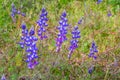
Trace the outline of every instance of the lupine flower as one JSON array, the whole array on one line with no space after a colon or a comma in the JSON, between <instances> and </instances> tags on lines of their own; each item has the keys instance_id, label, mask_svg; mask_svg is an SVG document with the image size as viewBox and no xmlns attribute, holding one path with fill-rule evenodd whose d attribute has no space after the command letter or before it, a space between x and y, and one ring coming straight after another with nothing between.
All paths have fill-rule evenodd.
<instances>
[{"instance_id":1,"label":"lupine flower","mask_svg":"<svg viewBox=\"0 0 120 80\"><path fill-rule=\"evenodd\" d=\"M69 48L69 52L68 57L70 59L73 52L77 47L78 49L78 40L80 37L80 31L78 30L78 26L75 26L73 31L72 32L73 37L72 35L72 37L71 44Z\"/></svg>"},{"instance_id":2,"label":"lupine flower","mask_svg":"<svg viewBox=\"0 0 120 80\"><path fill-rule=\"evenodd\" d=\"M93 65L88 69L88 73L91 74L92 74L93 70L94 70L94 66Z\"/></svg>"},{"instance_id":3,"label":"lupine flower","mask_svg":"<svg viewBox=\"0 0 120 80\"><path fill-rule=\"evenodd\" d=\"M110 9L107 14L108 17L112 16Z\"/></svg>"},{"instance_id":4,"label":"lupine flower","mask_svg":"<svg viewBox=\"0 0 120 80\"><path fill-rule=\"evenodd\" d=\"M27 53L27 58L26 62L28 63L28 67L29 69L33 69L38 63L36 60L36 58L38 58L37 52L38 48L36 47L36 43L38 39L36 39L38 38L34 36L34 32L35 34L33 26L30 30L29 34L26 36L25 43L27 48L26 51L28 54Z\"/></svg>"},{"instance_id":5,"label":"lupine flower","mask_svg":"<svg viewBox=\"0 0 120 80\"><path fill-rule=\"evenodd\" d=\"M98 0L97 3L98 4L99 4L104 0Z\"/></svg>"},{"instance_id":6,"label":"lupine flower","mask_svg":"<svg viewBox=\"0 0 120 80\"><path fill-rule=\"evenodd\" d=\"M48 26L47 22L48 20L47 15L48 13L45 8L42 8L40 16L38 21L37 22L38 26L39 24L38 35L40 38L42 40L46 38L48 37L45 35L46 29L44 28Z\"/></svg>"},{"instance_id":7,"label":"lupine flower","mask_svg":"<svg viewBox=\"0 0 120 80\"><path fill-rule=\"evenodd\" d=\"M26 62L28 63L28 67L29 69L33 69L38 63L36 59L37 57L38 59L38 57L37 53L38 49L36 45L37 39L38 41L37 37L34 36L35 32L34 33L34 28L32 27L28 33L28 30L26 29L26 25L24 24L23 23L21 27L22 29L22 35L20 45L23 49L25 46L26 48L25 47L26 51L28 54L27 53L27 58Z\"/></svg>"},{"instance_id":8,"label":"lupine flower","mask_svg":"<svg viewBox=\"0 0 120 80\"><path fill-rule=\"evenodd\" d=\"M65 11L64 11L61 16L60 18L62 19L59 21L58 31L59 30L58 36L56 40L56 44L57 48L56 47L56 52L59 52L61 47L62 47L62 43L66 40L67 40L66 36L67 32L68 22L67 24L68 21L66 17L67 15Z\"/></svg>"},{"instance_id":9,"label":"lupine flower","mask_svg":"<svg viewBox=\"0 0 120 80\"><path fill-rule=\"evenodd\" d=\"M6 80L6 78L4 74L3 74L1 78L1 80Z\"/></svg>"},{"instance_id":10,"label":"lupine flower","mask_svg":"<svg viewBox=\"0 0 120 80\"><path fill-rule=\"evenodd\" d=\"M93 40L90 50L89 57L91 57L95 59L98 57L94 54L97 53L98 53L97 47L94 41Z\"/></svg>"}]
</instances>

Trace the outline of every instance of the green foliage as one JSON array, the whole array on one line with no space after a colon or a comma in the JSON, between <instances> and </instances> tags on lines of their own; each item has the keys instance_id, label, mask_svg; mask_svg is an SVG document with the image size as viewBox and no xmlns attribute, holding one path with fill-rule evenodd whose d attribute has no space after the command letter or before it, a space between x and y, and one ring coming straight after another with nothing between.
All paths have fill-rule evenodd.
<instances>
[{"instance_id":1,"label":"green foliage","mask_svg":"<svg viewBox=\"0 0 120 80\"><path fill-rule=\"evenodd\" d=\"M112 71L110 66L110 71L106 72L106 66L113 62L114 58L115 58L119 61L120 61L120 57L119 53L120 51L119 47L116 48L117 45L118 47L120 42L119 29L120 22L119 22L120 0L105 0L97 6L96 1L98 0L4 0L0 0L0 53L0 78L3 73L7 75L8 80L17 80L21 77L27 76L31 79L35 79L36 80L40 78L46 80L97 80L104 79L105 75L107 76L105 80L109 79L118 80L120 74L111 73ZM46 8L48 12L48 16L49 20L48 23L49 25L47 29L50 36L48 37L51 38L45 41L46 42L41 42L37 45L39 49L38 54L40 55L38 60L40 63L35 69L31 70L28 69L26 64L24 60L26 59L26 54L20 47L17 43L20 41L21 32L20 25L23 21L27 24L28 29L32 25L36 26L36 22L39 18L39 14L42 7ZM58 26L58 22L60 18L59 16L60 16L63 10L66 10L67 14L68 21L70 24L68 33L70 33L66 36L68 37L68 41L65 42L60 53L56 53L55 50L55 41L57 33L56 28ZM81 36L78 49L76 49L72 55L72 59L68 60L67 57L69 44L71 37L70 31L71 31L73 27L78 21L83 15L83 21L81 25L79 25L79 28L81 32ZM94 39L97 44L99 50L98 57L98 62L90 62L93 60L88 58L89 49L93 40ZM16 18L16 23L13 23L11 17L10 18L11 10L11 4L14 3L16 7L20 9L22 7L21 11L26 13L26 17L21 17L18 15L14 18ZM96 64L95 69L91 75L88 73L88 69L91 64ZM109 17L107 17L107 15L108 7L111 11L113 16ZM116 68L118 72L120 69L116 67L112 66L114 69ZM104 61L108 60L105 64ZM102 63L102 59L103 60L103 64L99 64ZM1 55L3 56L1 59ZM77 58L78 60L75 59Z\"/></svg>"},{"instance_id":2,"label":"green foliage","mask_svg":"<svg viewBox=\"0 0 120 80\"><path fill-rule=\"evenodd\" d=\"M120 0L108 0L108 4L109 4L113 5L113 9L114 13L120 12Z\"/></svg>"},{"instance_id":3,"label":"green foliage","mask_svg":"<svg viewBox=\"0 0 120 80\"><path fill-rule=\"evenodd\" d=\"M12 74L10 78L10 80L17 80L18 75L16 74Z\"/></svg>"},{"instance_id":4,"label":"green foliage","mask_svg":"<svg viewBox=\"0 0 120 80\"><path fill-rule=\"evenodd\" d=\"M65 80L69 80L69 78L71 74L71 65L69 65L69 68L67 64L62 64L56 67L52 67L50 70L51 73L49 73L53 75L51 76L54 76L55 79L55 75L58 79Z\"/></svg>"}]
</instances>

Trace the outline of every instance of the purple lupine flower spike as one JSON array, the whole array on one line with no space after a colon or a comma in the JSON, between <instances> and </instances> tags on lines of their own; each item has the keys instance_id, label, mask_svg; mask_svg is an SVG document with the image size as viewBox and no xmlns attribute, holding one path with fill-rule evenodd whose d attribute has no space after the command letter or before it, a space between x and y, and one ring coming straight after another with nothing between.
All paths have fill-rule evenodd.
<instances>
[{"instance_id":1,"label":"purple lupine flower spike","mask_svg":"<svg viewBox=\"0 0 120 80\"><path fill-rule=\"evenodd\" d=\"M45 8L42 8L39 20L37 22L38 26L39 24L38 35L40 38L42 40L46 38L48 37L45 35L46 29L44 28L48 26L47 22L48 20L47 15L48 13Z\"/></svg>"},{"instance_id":2,"label":"purple lupine flower spike","mask_svg":"<svg viewBox=\"0 0 120 80\"><path fill-rule=\"evenodd\" d=\"M98 4L99 4L104 0L98 0L97 3Z\"/></svg>"},{"instance_id":3,"label":"purple lupine flower spike","mask_svg":"<svg viewBox=\"0 0 120 80\"><path fill-rule=\"evenodd\" d=\"M94 58L92 59L96 59L98 57L94 54L97 53L98 53L97 47L94 41L93 41L91 46L89 55L87 56Z\"/></svg>"},{"instance_id":4,"label":"purple lupine flower spike","mask_svg":"<svg viewBox=\"0 0 120 80\"><path fill-rule=\"evenodd\" d=\"M26 25L24 24L23 23L21 27L22 29L22 35L20 43L19 43L22 48L26 47L25 50L26 48L27 58L26 62L28 63L28 67L29 69L33 69L38 63L36 59L38 58L38 57L37 53L38 49L36 45L37 39L38 41L37 37L34 36L35 33L34 28L35 27L31 27L30 31L29 32L26 28Z\"/></svg>"},{"instance_id":5,"label":"purple lupine flower spike","mask_svg":"<svg viewBox=\"0 0 120 80\"><path fill-rule=\"evenodd\" d=\"M67 40L66 34L67 34L68 20L66 17L67 15L65 10L60 17L61 19L59 22L59 26L57 28L59 31L58 35L56 36L58 36L56 40L56 44L57 48L56 47L56 52L59 52L62 46L62 43L66 40Z\"/></svg>"},{"instance_id":6,"label":"purple lupine flower spike","mask_svg":"<svg viewBox=\"0 0 120 80\"><path fill-rule=\"evenodd\" d=\"M36 59L37 57L38 59L38 57L37 53L38 49L36 45L37 39L38 41L37 37L34 36L35 32L34 33L34 28L33 26L30 30L28 36L27 34L26 43L27 48L26 51L28 54L27 53L27 58L26 62L28 63L28 67L29 69L33 69L38 63Z\"/></svg>"},{"instance_id":7,"label":"purple lupine flower spike","mask_svg":"<svg viewBox=\"0 0 120 80\"><path fill-rule=\"evenodd\" d=\"M1 80L6 80L6 78L4 74L3 74L1 78Z\"/></svg>"},{"instance_id":8,"label":"purple lupine flower spike","mask_svg":"<svg viewBox=\"0 0 120 80\"><path fill-rule=\"evenodd\" d=\"M72 32L73 37L72 35L72 37L71 44L69 48L69 52L68 57L70 59L73 52L77 47L78 49L78 40L80 37L80 31L78 30L78 26L75 26L73 31Z\"/></svg>"}]
</instances>

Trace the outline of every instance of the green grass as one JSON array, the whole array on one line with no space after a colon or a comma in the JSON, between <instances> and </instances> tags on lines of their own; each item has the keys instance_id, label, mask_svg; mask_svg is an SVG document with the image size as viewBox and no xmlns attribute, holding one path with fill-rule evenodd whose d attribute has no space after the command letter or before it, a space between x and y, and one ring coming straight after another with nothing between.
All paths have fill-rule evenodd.
<instances>
[{"instance_id":1,"label":"green grass","mask_svg":"<svg viewBox=\"0 0 120 80\"><path fill-rule=\"evenodd\" d=\"M22 0L3 0L5 1L0 0L0 78L4 73L6 76L7 80L18 80L23 77L27 80L40 80L38 79L46 80L119 80L120 78L120 67L119 69L120 63L117 65L119 66L113 66L114 60L115 59L119 62L120 62L120 51L119 47L120 43L120 15L119 0L105 0L101 3L98 5L96 4L96 0L35 0L37 1L31 0L26 0L28 1ZM48 39L42 42L38 41L37 47L39 47L39 51L38 52L39 57L38 61L41 63L39 65L35 67L36 68L32 70L28 70L26 62L23 61L27 58L25 58L24 50L20 48L21 47L17 44L20 40L21 32L20 26L23 21L26 23L29 29L32 25L36 26L36 22L39 18L39 14L41 10L42 6L46 8L48 12L48 19L49 17L48 26L48 32L52 32L51 33ZM63 45L62 49L60 53L56 53L55 50L55 39L57 35L58 30L57 32L55 29L59 24L58 23L61 13L66 9L68 21L71 27L67 34L68 40ZM79 25L79 29L81 32L81 36L78 49L75 50L70 60L68 60L67 56L68 52L68 48L70 44L69 42L71 38L71 36L70 32L76 24L81 17L83 17L83 21L81 25ZM26 13L26 17L16 16L16 23L13 23L11 18L10 15L11 5L13 2L18 9L22 4L23 8L22 11ZM97 61L93 61L93 60L87 57L89 53L89 49L93 40L94 39L98 47L99 52ZM92 65L90 64L95 64L95 69L91 75L88 72L88 68ZM112 13L112 16L110 17L107 16L107 11L110 9Z\"/></svg>"}]
</instances>

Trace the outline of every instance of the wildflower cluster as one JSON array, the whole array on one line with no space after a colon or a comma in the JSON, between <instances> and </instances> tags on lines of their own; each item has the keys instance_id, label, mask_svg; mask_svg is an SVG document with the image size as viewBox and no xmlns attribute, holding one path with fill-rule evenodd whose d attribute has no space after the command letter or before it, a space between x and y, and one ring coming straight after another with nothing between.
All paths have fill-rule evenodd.
<instances>
[{"instance_id":1,"label":"wildflower cluster","mask_svg":"<svg viewBox=\"0 0 120 80\"><path fill-rule=\"evenodd\" d=\"M28 67L29 69L33 69L38 63L36 60L36 58L38 58L37 52L38 48L36 47L36 43L38 39L36 39L38 38L34 36L34 34L35 32L33 27L31 28L29 32L28 31L26 28L26 25L24 24L20 27L22 27L22 35L20 45L22 48L26 47L26 51L28 54L27 53L27 58L26 62L28 63Z\"/></svg>"},{"instance_id":2,"label":"wildflower cluster","mask_svg":"<svg viewBox=\"0 0 120 80\"><path fill-rule=\"evenodd\" d=\"M93 57L91 58L96 59L98 57L94 54L97 53L98 53L97 47L94 41L93 40L90 50L89 57Z\"/></svg>"},{"instance_id":3,"label":"wildflower cluster","mask_svg":"<svg viewBox=\"0 0 120 80\"><path fill-rule=\"evenodd\" d=\"M48 14L45 8L42 8L39 20L37 22L38 26L39 24L38 35L40 38L42 40L46 38L48 37L45 35L46 29L44 28L48 26L47 21L48 21L47 14Z\"/></svg>"},{"instance_id":4,"label":"wildflower cluster","mask_svg":"<svg viewBox=\"0 0 120 80\"><path fill-rule=\"evenodd\" d=\"M29 69L33 69L38 63L37 60L38 56L37 51L38 53L38 49L36 45L38 38L33 35L35 34L34 27L30 27L32 28L29 30L27 29L25 24L22 24L21 29L22 27L22 32L21 41L19 43L21 47L21 48L25 48L26 54L27 52L26 58L27 56L26 62L29 64L27 64ZM68 26L69 26L67 17L66 17L67 15L65 10L61 15L60 17L59 26L56 28L60 31L59 32L56 39L56 52L59 52L62 46L62 43L67 40L66 33L67 35ZM38 35L40 38L42 40L48 37L45 34L47 25L48 27L47 20L48 22L47 14L48 14L45 8L42 8L39 20L37 22L38 27L39 25L38 34ZM80 32L78 28L78 25L82 23L83 18L82 17L74 28L72 32L71 31L72 36L72 40L70 42L69 52L68 57L70 60L71 56L76 48L78 48L78 41L79 43L78 39L82 36L80 36ZM98 52L97 47L94 41L93 40L92 45L90 49L89 57L91 57L95 59L97 58L95 54L96 53ZM15 7L13 8L15 8L14 11L15 9L14 13L16 13L16 11L17 11ZM92 69L91 67L90 70L87 72L91 73L91 69Z\"/></svg>"},{"instance_id":5,"label":"wildflower cluster","mask_svg":"<svg viewBox=\"0 0 120 80\"><path fill-rule=\"evenodd\" d=\"M68 39L66 38L67 30L68 22L67 24L68 20L66 17L67 15L65 11L64 11L61 16L60 18L62 19L59 21L59 26L57 27L59 31L58 35L56 36L58 36L56 40L56 45L57 47L56 52L59 52L63 42Z\"/></svg>"},{"instance_id":6,"label":"wildflower cluster","mask_svg":"<svg viewBox=\"0 0 120 80\"><path fill-rule=\"evenodd\" d=\"M80 38L80 31L78 30L78 26L75 26L72 32L72 36L73 34L72 39L70 43L71 43L71 44L69 48L69 52L68 57L70 59L73 52L77 47L78 49L78 38Z\"/></svg>"}]
</instances>

